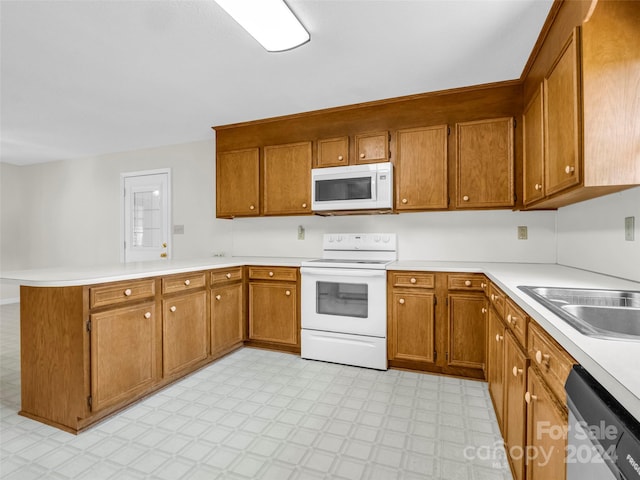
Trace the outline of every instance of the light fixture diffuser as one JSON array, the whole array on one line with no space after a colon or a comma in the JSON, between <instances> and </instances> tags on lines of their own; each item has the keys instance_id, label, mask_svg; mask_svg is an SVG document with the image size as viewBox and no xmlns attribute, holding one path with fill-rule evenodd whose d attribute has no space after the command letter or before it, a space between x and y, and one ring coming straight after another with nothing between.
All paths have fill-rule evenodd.
<instances>
[{"instance_id":1,"label":"light fixture diffuser","mask_svg":"<svg viewBox=\"0 0 640 480\"><path fill-rule=\"evenodd\" d=\"M269 52L278 52L293 49L309 41L310 35L289 8L283 0L214 0L222 8Z\"/></svg>"}]
</instances>

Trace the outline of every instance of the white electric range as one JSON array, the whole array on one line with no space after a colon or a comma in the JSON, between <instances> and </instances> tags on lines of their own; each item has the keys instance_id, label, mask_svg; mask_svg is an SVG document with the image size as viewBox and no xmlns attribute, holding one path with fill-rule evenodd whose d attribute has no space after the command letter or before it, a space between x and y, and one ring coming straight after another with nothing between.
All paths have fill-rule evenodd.
<instances>
[{"instance_id":1,"label":"white electric range","mask_svg":"<svg viewBox=\"0 0 640 480\"><path fill-rule=\"evenodd\" d=\"M301 267L301 324L302 328L301 349L302 358L387 370L386 266L397 259L397 234L376 234L324 234L322 258L304 262Z\"/></svg>"}]
</instances>

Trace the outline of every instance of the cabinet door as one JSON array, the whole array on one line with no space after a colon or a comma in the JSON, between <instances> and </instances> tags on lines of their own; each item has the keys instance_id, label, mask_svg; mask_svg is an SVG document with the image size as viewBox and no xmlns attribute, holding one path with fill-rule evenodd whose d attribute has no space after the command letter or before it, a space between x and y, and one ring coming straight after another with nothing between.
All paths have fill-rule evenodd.
<instances>
[{"instance_id":1,"label":"cabinet door","mask_svg":"<svg viewBox=\"0 0 640 480\"><path fill-rule=\"evenodd\" d=\"M259 170L259 148L252 148L243 150L217 153L216 164L216 203L217 217L252 216L259 216L260 206L259 201L260 195Z\"/></svg>"},{"instance_id":2,"label":"cabinet door","mask_svg":"<svg viewBox=\"0 0 640 480\"><path fill-rule=\"evenodd\" d=\"M514 129L513 118L503 118L462 123L456 124L457 142L457 185L456 208L473 208L510 207L514 205Z\"/></svg>"},{"instance_id":3,"label":"cabinet door","mask_svg":"<svg viewBox=\"0 0 640 480\"><path fill-rule=\"evenodd\" d=\"M515 452L510 458L514 480L524 480L525 468L524 458L519 453L524 451L526 436L526 407L525 396L527 385L526 381L528 362L527 358L518 346L514 337L510 334L505 335L505 389L504 420L506 432L505 439L508 450Z\"/></svg>"},{"instance_id":4,"label":"cabinet door","mask_svg":"<svg viewBox=\"0 0 640 480\"><path fill-rule=\"evenodd\" d=\"M156 337L157 321L154 302L132 307L122 308L91 315L91 405L94 412L117 403L134 397L153 385L157 377L156 359L158 354Z\"/></svg>"},{"instance_id":5,"label":"cabinet door","mask_svg":"<svg viewBox=\"0 0 640 480\"><path fill-rule=\"evenodd\" d=\"M549 72L544 81L545 145L546 150L545 193L549 195L578 184L580 180L581 160L581 104L579 44L579 31L577 27Z\"/></svg>"},{"instance_id":6,"label":"cabinet door","mask_svg":"<svg viewBox=\"0 0 640 480\"><path fill-rule=\"evenodd\" d=\"M427 291L419 291L394 291L392 295L392 307L391 330L389 334L388 343L389 350L388 354L390 360L405 360L431 363L435 363L435 310L434 306L435 300L434 293Z\"/></svg>"},{"instance_id":7,"label":"cabinet door","mask_svg":"<svg viewBox=\"0 0 640 480\"><path fill-rule=\"evenodd\" d=\"M488 372L487 376L489 387L489 391L493 400L494 405L499 426L503 431L504 424L503 420L504 402L504 342L505 328L494 309L490 308L489 313L487 351L488 363Z\"/></svg>"},{"instance_id":8,"label":"cabinet door","mask_svg":"<svg viewBox=\"0 0 640 480\"><path fill-rule=\"evenodd\" d=\"M317 159L316 166L319 168L325 167L344 166L349 164L349 140L348 135L344 137L318 140L317 145Z\"/></svg>"},{"instance_id":9,"label":"cabinet door","mask_svg":"<svg viewBox=\"0 0 640 480\"><path fill-rule=\"evenodd\" d=\"M448 125L443 125L431 127L401 130L397 132L396 141L397 156L395 160L396 195L396 210L407 210L446 209L448 205L447 172L447 151Z\"/></svg>"},{"instance_id":10,"label":"cabinet door","mask_svg":"<svg viewBox=\"0 0 640 480\"><path fill-rule=\"evenodd\" d=\"M524 164L523 193L524 197L523 202L525 206L544 197L544 187L543 183L544 173L544 149L543 114L544 110L543 95L543 85L541 84L538 90L527 106L523 114L523 160Z\"/></svg>"},{"instance_id":11,"label":"cabinet door","mask_svg":"<svg viewBox=\"0 0 640 480\"><path fill-rule=\"evenodd\" d=\"M264 184L263 209L265 215L311 214L311 170L312 162L311 141L293 144L264 147L263 178Z\"/></svg>"},{"instance_id":12,"label":"cabinet door","mask_svg":"<svg viewBox=\"0 0 640 480\"><path fill-rule=\"evenodd\" d=\"M483 294L455 293L448 295L449 325L448 366L473 368L484 370L486 358L486 313L487 302Z\"/></svg>"},{"instance_id":13,"label":"cabinet door","mask_svg":"<svg viewBox=\"0 0 640 480\"><path fill-rule=\"evenodd\" d=\"M211 352L214 357L229 350L235 346L241 344L244 339L244 323L243 306L242 283L238 283L212 289L211 300Z\"/></svg>"},{"instance_id":14,"label":"cabinet door","mask_svg":"<svg viewBox=\"0 0 640 480\"><path fill-rule=\"evenodd\" d=\"M528 368L528 386L526 396L528 400L527 417L527 451L532 452L531 458L527 460L526 475L527 480L545 480L549 479L562 480L566 479L566 471L565 456L567 442L566 433L568 424L565 412L557 404L553 396L544 386L544 382L533 369ZM535 452L544 453L534 457Z\"/></svg>"},{"instance_id":15,"label":"cabinet door","mask_svg":"<svg viewBox=\"0 0 640 480\"><path fill-rule=\"evenodd\" d=\"M190 294L178 296L170 299L162 300L163 310L163 376L167 377L180 372L205 359L208 353L208 338L209 334L207 318L206 292L202 291Z\"/></svg>"},{"instance_id":16,"label":"cabinet door","mask_svg":"<svg viewBox=\"0 0 640 480\"><path fill-rule=\"evenodd\" d=\"M299 346L299 325L297 311L297 291L296 284L257 282L249 282L249 339L277 343Z\"/></svg>"},{"instance_id":17,"label":"cabinet door","mask_svg":"<svg viewBox=\"0 0 640 480\"><path fill-rule=\"evenodd\" d=\"M389 134L386 130L385 132L380 132L355 135L355 151L356 153L355 164L361 164L387 162L389 158Z\"/></svg>"}]
</instances>

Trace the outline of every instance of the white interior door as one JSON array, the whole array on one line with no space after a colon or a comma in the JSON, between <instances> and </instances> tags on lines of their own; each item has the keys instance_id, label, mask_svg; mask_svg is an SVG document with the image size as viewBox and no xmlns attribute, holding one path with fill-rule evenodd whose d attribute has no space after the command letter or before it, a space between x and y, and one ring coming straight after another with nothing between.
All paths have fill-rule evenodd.
<instances>
[{"instance_id":1,"label":"white interior door","mask_svg":"<svg viewBox=\"0 0 640 480\"><path fill-rule=\"evenodd\" d=\"M123 262L134 262L167 259L171 257L170 216L170 170L155 170L147 172L135 172L122 174L123 196Z\"/></svg>"}]
</instances>

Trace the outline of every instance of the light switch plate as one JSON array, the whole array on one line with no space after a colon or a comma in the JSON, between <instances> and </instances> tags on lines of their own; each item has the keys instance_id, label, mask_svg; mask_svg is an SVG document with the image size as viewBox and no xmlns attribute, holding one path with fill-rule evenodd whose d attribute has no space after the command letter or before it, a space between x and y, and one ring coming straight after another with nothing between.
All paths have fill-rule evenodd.
<instances>
[{"instance_id":1,"label":"light switch plate","mask_svg":"<svg viewBox=\"0 0 640 480\"><path fill-rule=\"evenodd\" d=\"M635 241L635 219L634 215L629 217L625 217L625 240L628 241Z\"/></svg>"},{"instance_id":2,"label":"light switch plate","mask_svg":"<svg viewBox=\"0 0 640 480\"><path fill-rule=\"evenodd\" d=\"M526 226L518 226L517 229L518 227L517 233L518 231L518 239L521 240L527 240L528 238L528 227Z\"/></svg>"},{"instance_id":3,"label":"light switch plate","mask_svg":"<svg viewBox=\"0 0 640 480\"><path fill-rule=\"evenodd\" d=\"M173 234L184 234L184 225L173 225Z\"/></svg>"},{"instance_id":4,"label":"light switch plate","mask_svg":"<svg viewBox=\"0 0 640 480\"><path fill-rule=\"evenodd\" d=\"M305 238L305 228L301 225L298 226L298 231L297 236L298 240L304 240Z\"/></svg>"}]
</instances>

